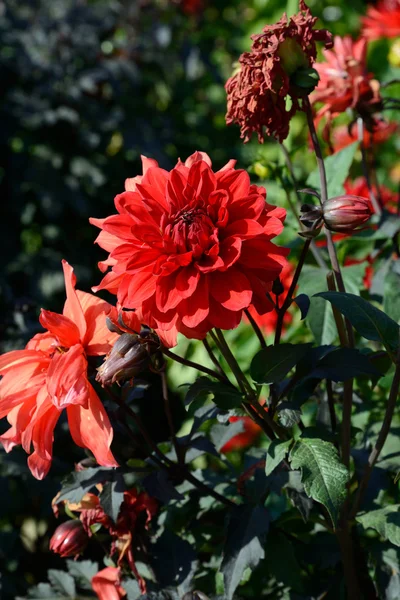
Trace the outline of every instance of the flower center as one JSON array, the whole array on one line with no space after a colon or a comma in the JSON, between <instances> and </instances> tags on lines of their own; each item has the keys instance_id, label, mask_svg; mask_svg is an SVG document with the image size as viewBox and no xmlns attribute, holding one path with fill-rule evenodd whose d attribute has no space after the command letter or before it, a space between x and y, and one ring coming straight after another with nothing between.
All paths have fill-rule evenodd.
<instances>
[{"instance_id":1,"label":"flower center","mask_svg":"<svg viewBox=\"0 0 400 600\"><path fill-rule=\"evenodd\" d=\"M170 239L174 244L178 253L185 253L193 250L195 257L199 257L202 253L215 243L216 233L216 228L212 220L203 207L196 207L194 208L185 208L176 213L172 218L170 224L165 231Z\"/></svg>"}]
</instances>

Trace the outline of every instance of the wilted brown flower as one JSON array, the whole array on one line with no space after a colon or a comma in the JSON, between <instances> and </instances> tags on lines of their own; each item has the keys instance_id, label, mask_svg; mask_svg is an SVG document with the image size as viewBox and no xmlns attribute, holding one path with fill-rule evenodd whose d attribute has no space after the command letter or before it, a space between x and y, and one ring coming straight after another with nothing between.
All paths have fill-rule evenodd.
<instances>
[{"instance_id":1,"label":"wilted brown flower","mask_svg":"<svg viewBox=\"0 0 400 600\"><path fill-rule=\"evenodd\" d=\"M288 136L290 118L300 108L299 97L311 92L319 80L312 67L316 57L316 42L321 41L329 48L332 44L332 35L325 30L313 30L317 18L313 16L303 0L299 2L300 12L289 19L285 13L278 23L264 27L263 33L252 36L253 44L250 52L243 53L239 60L240 70L226 82L228 105L226 124L237 123L241 126L241 135L247 143L253 133L257 132L259 143L263 142L265 134L275 136L280 142ZM286 96L291 96L291 108L286 108Z\"/></svg>"}]
</instances>

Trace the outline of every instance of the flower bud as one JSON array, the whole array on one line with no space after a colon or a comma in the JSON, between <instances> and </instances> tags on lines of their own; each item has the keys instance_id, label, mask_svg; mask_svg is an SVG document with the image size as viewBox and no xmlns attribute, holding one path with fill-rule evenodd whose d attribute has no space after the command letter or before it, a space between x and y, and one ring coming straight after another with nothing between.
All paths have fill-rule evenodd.
<instances>
[{"instance_id":1,"label":"flower bud","mask_svg":"<svg viewBox=\"0 0 400 600\"><path fill-rule=\"evenodd\" d=\"M57 527L50 541L50 549L64 558L79 555L84 549L88 541L88 537L80 521L76 520L70 520Z\"/></svg>"},{"instance_id":2,"label":"flower bud","mask_svg":"<svg viewBox=\"0 0 400 600\"><path fill-rule=\"evenodd\" d=\"M371 205L369 200L362 197L350 195L343 195L327 200L323 206L323 218L325 225L329 230L342 233L349 233L353 231L358 227L368 221L372 213Z\"/></svg>"},{"instance_id":3,"label":"flower bud","mask_svg":"<svg viewBox=\"0 0 400 600\"><path fill-rule=\"evenodd\" d=\"M96 378L102 385L108 385L116 382L125 381L131 379L139 374L149 365L151 357L159 350L159 341L157 336L144 328L140 334L133 334L123 333L114 344L110 352L103 363L99 368Z\"/></svg>"}]
</instances>

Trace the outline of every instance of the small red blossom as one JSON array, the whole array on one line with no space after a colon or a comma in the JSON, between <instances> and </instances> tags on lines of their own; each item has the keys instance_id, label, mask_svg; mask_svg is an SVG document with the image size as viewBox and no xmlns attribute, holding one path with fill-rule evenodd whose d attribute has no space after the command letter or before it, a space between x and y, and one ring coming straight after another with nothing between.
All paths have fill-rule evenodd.
<instances>
[{"instance_id":1,"label":"small red blossom","mask_svg":"<svg viewBox=\"0 0 400 600\"><path fill-rule=\"evenodd\" d=\"M374 122L371 118L372 113L380 109L382 105L379 82L373 78L372 74L368 73L366 63L367 41L364 37L356 41L349 36L342 37L334 36L334 49L322 51L327 62L315 63L314 67L319 74L320 78L319 84L309 99L313 104L323 103L322 107L317 113L316 118L317 124L323 117L327 117L327 128L329 128L332 118L351 108L361 115L368 126Z\"/></svg>"},{"instance_id":2,"label":"small red blossom","mask_svg":"<svg viewBox=\"0 0 400 600\"><path fill-rule=\"evenodd\" d=\"M126 592L121 585L121 569L116 567L106 567L93 576L91 581L93 590L96 594L99 600L119 600L126 597Z\"/></svg>"},{"instance_id":3,"label":"small red blossom","mask_svg":"<svg viewBox=\"0 0 400 600\"><path fill-rule=\"evenodd\" d=\"M361 18L362 26L363 24L362 34L366 39L375 40L382 38L391 38L400 36L400 0L380 0L376 7L370 5L367 10L366 16Z\"/></svg>"},{"instance_id":4,"label":"small red blossom","mask_svg":"<svg viewBox=\"0 0 400 600\"><path fill-rule=\"evenodd\" d=\"M276 328L277 320L278 316L275 310L260 316L253 307L249 307L249 311L252 316L261 329L268 335L274 332ZM278 302L279 308L283 305L286 295L292 281L294 270L292 264L288 262L283 269L280 278L284 292L278 296ZM289 311L286 311L283 323L284 327L290 324L293 318Z\"/></svg>"},{"instance_id":5,"label":"small red blossom","mask_svg":"<svg viewBox=\"0 0 400 600\"><path fill-rule=\"evenodd\" d=\"M232 451L244 449L250 447L255 442L262 432L261 427L254 422L249 416L238 416L236 417L230 417L228 422L233 423L239 421L243 423L244 430L231 438L229 441L224 444L220 451L225 454Z\"/></svg>"},{"instance_id":6,"label":"small red blossom","mask_svg":"<svg viewBox=\"0 0 400 600\"><path fill-rule=\"evenodd\" d=\"M300 12L289 19L285 13L277 24L264 26L263 33L252 36L253 43L250 52L243 53L239 59L240 70L226 82L228 108L226 119L227 124L238 123L241 128L241 136L245 142L249 141L253 133L257 133L259 142L263 142L266 133L282 141L288 136L290 119L299 108L299 97L306 92L294 84L296 73L310 69L316 58L316 42L323 42L327 48L331 46L331 34L325 30L313 30L317 18L312 16L304 1L300 0L299 6ZM289 94L293 103L290 109L286 109L286 98Z\"/></svg>"},{"instance_id":7,"label":"small red blossom","mask_svg":"<svg viewBox=\"0 0 400 600\"><path fill-rule=\"evenodd\" d=\"M325 225L329 230L341 233L350 233L365 223L370 219L372 212L370 199L346 194L344 195L328 199L322 206L322 214Z\"/></svg>"},{"instance_id":8,"label":"small red blossom","mask_svg":"<svg viewBox=\"0 0 400 600\"><path fill-rule=\"evenodd\" d=\"M0 357L0 418L7 416L11 428L0 437L1 442L8 453L15 445L21 445L29 455L28 465L35 478L43 479L51 466L52 457L53 431L62 411L66 409L72 438L78 446L91 450L100 465L111 467L118 466L110 450L113 433L107 414L97 394L87 378L87 356L100 356L107 353L117 336L106 328L106 316L111 310L112 306L88 293L75 290L76 279L71 266L63 260L63 266L67 298L62 315L42 309L39 321L47 332L35 335L24 350L18 350L7 353Z\"/></svg>"},{"instance_id":9,"label":"small red blossom","mask_svg":"<svg viewBox=\"0 0 400 600\"><path fill-rule=\"evenodd\" d=\"M383 143L389 139L398 129L398 124L394 122L389 122L382 119L374 119L369 132L366 128L363 128L363 142L366 147L368 147ZM353 123L349 128L347 125L340 125L334 128L332 132L332 142L333 152L335 153L339 151L358 140L357 123Z\"/></svg>"},{"instance_id":10,"label":"small red blossom","mask_svg":"<svg viewBox=\"0 0 400 600\"><path fill-rule=\"evenodd\" d=\"M58 526L50 540L50 549L57 554L64 558L69 557L77 557L85 548L88 541L88 536L79 520L70 520Z\"/></svg>"},{"instance_id":11,"label":"small red blossom","mask_svg":"<svg viewBox=\"0 0 400 600\"><path fill-rule=\"evenodd\" d=\"M273 308L265 295L285 264L288 250L274 245L271 240L282 231L285 214L284 209L267 204L265 189L251 184L247 173L243 170L235 170L233 159L219 171L212 171L210 158L204 153L196 152L183 163L179 161L175 168L168 172L160 168L155 160L143 157L143 175L126 180L126 191L114 198L118 214L102 219L91 219L91 223L102 229L96 241L99 245L110 253L108 259L100 264L101 270L111 269L95 290L105 289L117 295L120 306L136 310L141 322L155 330L166 346L176 344L176 336L179 331L189 338L201 339L214 327L231 330L239 324L244 309L253 304L261 315Z\"/></svg>"}]
</instances>

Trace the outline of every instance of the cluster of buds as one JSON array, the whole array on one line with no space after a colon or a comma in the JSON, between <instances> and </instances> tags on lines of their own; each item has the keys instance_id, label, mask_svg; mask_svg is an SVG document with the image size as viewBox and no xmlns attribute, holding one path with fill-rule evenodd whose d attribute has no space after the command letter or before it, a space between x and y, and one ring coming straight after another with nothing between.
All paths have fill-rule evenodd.
<instances>
[{"instance_id":1,"label":"cluster of buds","mask_svg":"<svg viewBox=\"0 0 400 600\"><path fill-rule=\"evenodd\" d=\"M160 341L157 335L148 328L143 327L139 333L127 333L120 330L112 321L108 319L107 324L110 330L120 334L120 336L114 344L111 350L98 370L96 378L103 386L130 380L142 372L148 367L154 365L159 355L160 347Z\"/></svg>"},{"instance_id":2,"label":"cluster of buds","mask_svg":"<svg viewBox=\"0 0 400 600\"><path fill-rule=\"evenodd\" d=\"M313 237L317 235L322 225L331 231L341 233L350 233L366 223L373 213L370 201L366 198L358 196L344 194L327 200L322 206L318 206L305 204L301 207L302 216L300 218L301 222L308 228L300 234L304 237Z\"/></svg>"}]
</instances>

